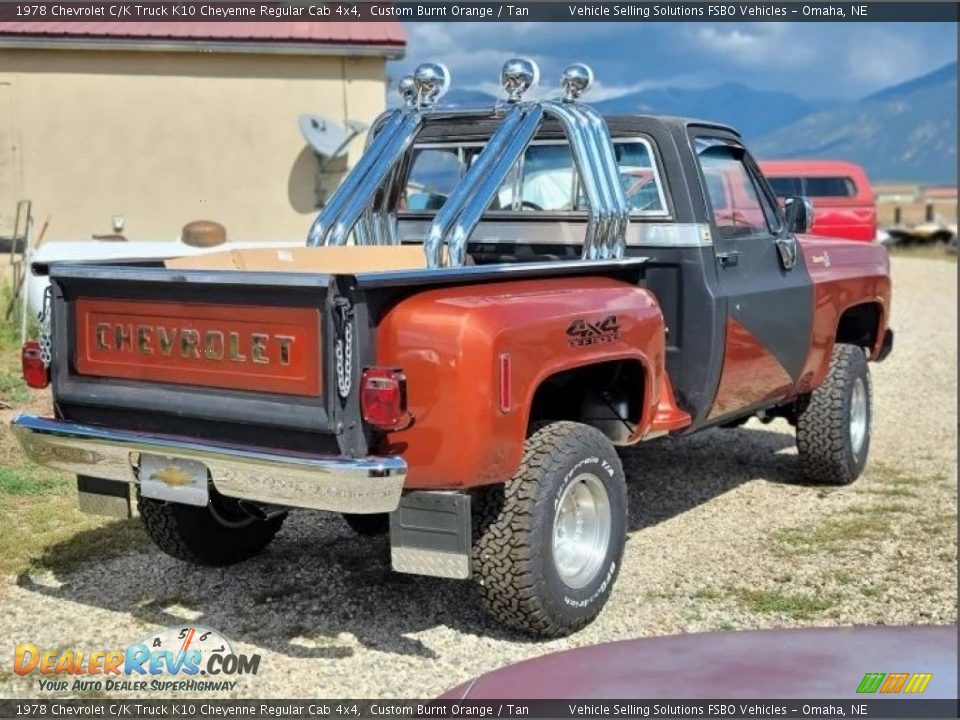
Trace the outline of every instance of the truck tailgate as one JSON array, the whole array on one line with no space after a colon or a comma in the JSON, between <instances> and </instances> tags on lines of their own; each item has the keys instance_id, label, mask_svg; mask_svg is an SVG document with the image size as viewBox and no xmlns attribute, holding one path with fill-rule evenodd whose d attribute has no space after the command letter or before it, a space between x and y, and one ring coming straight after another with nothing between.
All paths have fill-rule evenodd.
<instances>
[{"instance_id":1,"label":"truck tailgate","mask_svg":"<svg viewBox=\"0 0 960 720\"><path fill-rule=\"evenodd\" d=\"M335 345L351 315L348 300L338 292L338 276L317 274L212 270L171 270L160 267L62 264L51 266L52 306L53 384L59 412L63 418L134 430L170 432L173 426L185 435L317 449L316 433L330 436L352 411L349 396L337 397ZM307 432L310 439L280 432L273 440L270 429ZM359 362L347 369L353 373Z\"/></svg>"}]
</instances>

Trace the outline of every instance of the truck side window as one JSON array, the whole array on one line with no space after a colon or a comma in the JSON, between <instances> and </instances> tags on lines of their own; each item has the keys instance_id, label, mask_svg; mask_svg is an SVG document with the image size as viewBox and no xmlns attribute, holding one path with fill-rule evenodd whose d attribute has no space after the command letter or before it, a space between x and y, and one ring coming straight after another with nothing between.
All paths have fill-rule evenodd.
<instances>
[{"instance_id":1,"label":"truck side window","mask_svg":"<svg viewBox=\"0 0 960 720\"><path fill-rule=\"evenodd\" d=\"M783 198L802 196L804 194L801 180L799 177L777 176L768 176L767 179L771 187L777 196Z\"/></svg>"},{"instance_id":2,"label":"truck side window","mask_svg":"<svg viewBox=\"0 0 960 720\"><path fill-rule=\"evenodd\" d=\"M808 177L806 180L806 195L810 197L854 197L857 193L857 189L855 184L852 179L843 177Z\"/></svg>"},{"instance_id":3,"label":"truck side window","mask_svg":"<svg viewBox=\"0 0 960 720\"><path fill-rule=\"evenodd\" d=\"M744 159L743 149L730 145L718 143L701 145L698 152L699 161L706 180L706 189L713 212L718 234L723 238L728 239L774 234L775 230L771 223L777 224L775 212L764 203Z\"/></svg>"}]
</instances>

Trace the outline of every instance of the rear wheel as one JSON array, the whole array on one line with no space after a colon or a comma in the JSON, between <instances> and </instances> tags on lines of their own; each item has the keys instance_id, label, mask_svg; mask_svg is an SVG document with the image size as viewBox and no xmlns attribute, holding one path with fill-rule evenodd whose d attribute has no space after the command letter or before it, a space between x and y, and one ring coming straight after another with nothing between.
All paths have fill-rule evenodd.
<instances>
[{"instance_id":1,"label":"rear wheel","mask_svg":"<svg viewBox=\"0 0 960 720\"><path fill-rule=\"evenodd\" d=\"M484 607L498 621L511 628L544 637L562 636L583 628L597 616L607 600L618 573L626 535L626 485L620 461L608 439L593 427L571 422L556 422L540 428L527 439L522 465L504 486L488 487L477 496L473 556L474 575L480 580Z\"/></svg>"},{"instance_id":2,"label":"rear wheel","mask_svg":"<svg viewBox=\"0 0 960 720\"><path fill-rule=\"evenodd\" d=\"M865 355L860 347L848 344L837 344L834 348L825 382L810 395L809 401L797 418L797 444L804 475L811 482L834 485L848 485L858 478L866 464L870 443L870 428L872 416L871 381Z\"/></svg>"},{"instance_id":3,"label":"rear wheel","mask_svg":"<svg viewBox=\"0 0 960 720\"><path fill-rule=\"evenodd\" d=\"M158 548L170 556L198 565L225 566L246 560L262 552L280 530L286 515L282 514L265 520L257 519L245 511L236 500L221 496L211 488L211 500L206 508L162 501L138 496L138 509L146 531Z\"/></svg>"}]
</instances>

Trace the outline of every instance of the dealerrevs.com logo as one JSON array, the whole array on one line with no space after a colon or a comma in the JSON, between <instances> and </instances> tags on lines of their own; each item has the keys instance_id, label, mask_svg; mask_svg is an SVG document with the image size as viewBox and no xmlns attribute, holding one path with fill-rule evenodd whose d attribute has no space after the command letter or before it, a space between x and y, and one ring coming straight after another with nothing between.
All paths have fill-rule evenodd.
<instances>
[{"instance_id":1,"label":"dealerrevs.com logo","mask_svg":"<svg viewBox=\"0 0 960 720\"><path fill-rule=\"evenodd\" d=\"M13 667L15 673L20 676L37 675L40 691L61 692L94 691L109 692L180 691L199 692L221 692L234 690L238 683L235 677L257 675L262 657L258 654L249 655L235 652L230 641L218 631L200 626L180 626L165 629L123 649L77 650L59 650L43 649L34 644L22 643L15 647Z\"/></svg>"}]
</instances>

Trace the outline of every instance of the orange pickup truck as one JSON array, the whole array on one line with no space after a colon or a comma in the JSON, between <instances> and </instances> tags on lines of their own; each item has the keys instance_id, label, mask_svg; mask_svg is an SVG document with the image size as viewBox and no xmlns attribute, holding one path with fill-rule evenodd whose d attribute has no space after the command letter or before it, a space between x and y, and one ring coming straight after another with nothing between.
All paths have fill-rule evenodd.
<instances>
[{"instance_id":1,"label":"orange pickup truck","mask_svg":"<svg viewBox=\"0 0 960 720\"><path fill-rule=\"evenodd\" d=\"M405 104L376 120L364 154L313 224L303 249L237 252L152 263L59 263L46 268L52 282L40 341L24 348L24 374L31 385L53 384L54 417L17 416L12 426L31 459L77 475L81 505L92 511L139 515L159 548L188 562L218 566L238 562L266 549L291 509L337 511L360 534L389 533L394 570L477 581L485 608L507 626L545 637L573 632L597 617L616 581L627 531L625 477L616 448L740 423L752 416L785 418L796 427L800 467L811 482L846 485L858 478L868 458L872 405L868 361L881 361L892 347L888 261L884 247L805 237L813 218L804 198L791 198L784 211L735 130L713 123L666 117L603 117L580 99L593 74L579 63L564 71L562 100L529 101L523 96L538 75L531 61L513 60L501 72L506 101L494 108L446 109L437 101L448 79L441 66L426 63L400 85Z\"/></svg>"}]
</instances>

